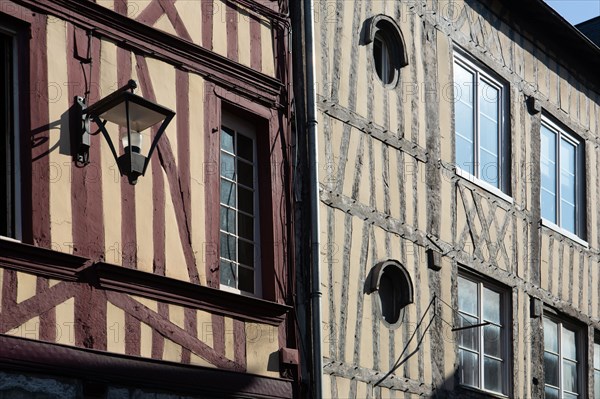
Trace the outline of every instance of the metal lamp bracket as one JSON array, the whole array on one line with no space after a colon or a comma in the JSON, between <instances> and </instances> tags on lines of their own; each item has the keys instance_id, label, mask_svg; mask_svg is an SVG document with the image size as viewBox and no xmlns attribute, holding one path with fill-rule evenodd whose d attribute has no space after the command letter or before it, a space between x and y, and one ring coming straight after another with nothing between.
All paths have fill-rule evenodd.
<instances>
[{"instance_id":1,"label":"metal lamp bracket","mask_svg":"<svg viewBox=\"0 0 600 399\"><path fill-rule=\"evenodd\" d=\"M87 107L84 97L76 96L76 103L79 108L80 112L80 121L81 131L80 140L77 151L76 158L77 163L82 165L86 165L90 163L89 158L89 150L91 143L90 126L90 122L89 117L86 112Z\"/></svg>"}]
</instances>

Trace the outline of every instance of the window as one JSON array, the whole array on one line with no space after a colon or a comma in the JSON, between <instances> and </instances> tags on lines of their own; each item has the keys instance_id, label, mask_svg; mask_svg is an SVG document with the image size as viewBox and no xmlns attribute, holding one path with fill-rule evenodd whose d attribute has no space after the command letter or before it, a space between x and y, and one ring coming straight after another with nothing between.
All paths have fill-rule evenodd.
<instances>
[{"instance_id":1,"label":"window","mask_svg":"<svg viewBox=\"0 0 600 399\"><path fill-rule=\"evenodd\" d=\"M593 371L594 381L594 399L600 399L600 340L597 336L594 343L594 352L593 365L594 373Z\"/></svg>"},{"instance_id":2,"label":"window","mask_svg":"<svg viewBox=\"0 0 600 399\"><path fill-rule=\"evenodd\" d=\"M507 106L508 90L505 84L474 63L455 51L454 66L455 148L456 152L456 164L459 169L500 190L505 193L509 193L509 161L510 153L507 123Z\"/></svg>"},{"instance_id":3,"label":"window","mask_svg":"<svg viewBox=\"0 0 600 399\"><path fill-rule=\"evenodd\" d=\"M578 334L572 327L567 326L562 322L552 318L544 317L543 321L544 335L544 365L545 387L545 397L549 399L558 398L570 399L579 398L581 391L581 384L580 380L581 372L580 368Z\"/></svg>"},{"instance_id":4,"label":"window","mask_svg":"<svg viewBox=\"0 0 600 399\"><path fill-rule=\"evenodd\" d=\"M387 84L391 83L393 77L392 73L392 68L390 60L390 55L387 42L384 38L381 32L377 32L374 39L373 44L373 55L375 64L376 72L378 76L383 82Z\"/></svg>"},{"instance_id":5,"label":"window","mask_svg":"<svg viewBox=\"0 0 600 399\"><path fill-rule=\"evenodd\" d=\"M541 191L541 213L543 218L573 234L583 238L585 225L584 212L584 152L583 143L578 139L547 119L543 118L541 128L541 152L540 157Z\"/></svg>"},{"instance_id":6,"label":"window","mask_svg":"<svg viewBox=\"0 0 600 399\"><path fill-rule=\"evenodd\" d=\"M224 112L220 136L220 280L221 286L240 292L260 295L259 263L259 237L258 192L256 135L252 126L231 114Z\"/></svg>"},{"instance_id":7,"label":"window","mask_svg":"<svg viewBox=\"0 0 600 399\"><path fill-rule=\"evenodd\" d=\"M15 34L0 28L0 54L1 58L0 65L0 133L0 185L2 192L0 199L0 236L21 239L20 200L19 140L18 131L17 105L18 103L16 85L18 81L17 76Z\"/></svg>"},{"instance_id":8,"label":"window","mask_svg":"<svg viewBox=\"0 0 600 399\"><path fill-rule=\"evenodd\" d=\"M371 269L365 283L365 293L370 294L377 290L378 294L375 300L380 311L383 322L389 327L395 327L400 320L401 310L413 302L414 292L412 281L408 272L401 264L393 260L389 260L380 262Z\"/></svg>"},{"instance_id":9,"label":"window","mask_svg":"<svg viewBox=\"0 0 600 399\"><path fill-rule=\"evenodd\" d=\"M365 37L364 44L372 43L373 59L376 74L385 87L395 87L399 79L400 69L408 64L408 60L402 34L396 22L388 16L380 14L369 19L366 24Z\"/></svg>"},{"instance_id":10,"label":"window","mask_svg":"<svg viewBox=\"0 0 600 399\"><path fill-rule=\"evenodd\" d=\"M508 370L508 354L508 331L506 319L507 296L502 290L489 284L464 276L459 276L458 283L459 327L464 329L458 330L459 375L461 384L484 390L503 394L507 392Z\"/></svg>"}]
</instances>

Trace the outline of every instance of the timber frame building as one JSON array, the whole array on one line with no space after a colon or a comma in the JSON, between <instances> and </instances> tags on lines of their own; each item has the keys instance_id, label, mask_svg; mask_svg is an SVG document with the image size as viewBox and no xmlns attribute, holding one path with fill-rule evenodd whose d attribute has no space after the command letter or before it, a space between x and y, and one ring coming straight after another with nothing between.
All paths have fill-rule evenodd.
<instances>
[{"instance_id":1,"label":"timber frame building","mask_svg":"<svg viewBox=\"0 0 600 399\"><path fill-rule=\"evenodd\" d=\"M298 386L297 357L291 278L293 269L290 162L290 94L287 1L219 0L204 1L140 0L5 0L0 2L0 71L2 219L0 245L0 397L71 398L193 397L292 398ZM159 142L144 176L140 176L135 188L123 177L98 126L90 124L89 163L85 166L76 155L83 129L75 97L91 106L131 80L137 81L137 94L176 113ZM125 128L109 122L104 126L118 153L124 150L118 134L130 139ZM136 143L122 144L136 153Z\"/></svg>"},{"instance_id":2,"label":"timber frame building","mask_svg":"<svg viewBox=\"0 0 600 399\"><path fill-rule=\"evenodd\" d=\"M311 148L302 140L300 172L307 176L316 162L318 172L317 197L319 219L305 210L297 226L297 248L320 242L318 259L313 259L312 276L305 269L298 279L307 283L297 289L306 304L323 294L323 303L298 309L298 317L305 322L302 336L320 353L304 371L311 374L315 398L410 398L414 397L499 398L600 398L600 149L600 49L541 1L489 0L441 1L315 1L312 19L298 2L292 7L293 27L306 45L302 61L295 63L296 106L299 130L315 128L310 115L310 87L316 85L317 146ZM309 202L310 187L298 178L297 188ZM304 68L315 60L314 80ZM310 236L309 227L318 222L317 235ZM311 150L318 149L318 157L310 157ZM305 264L306 250L297 264Z\"/></svg>"}]
</instances>

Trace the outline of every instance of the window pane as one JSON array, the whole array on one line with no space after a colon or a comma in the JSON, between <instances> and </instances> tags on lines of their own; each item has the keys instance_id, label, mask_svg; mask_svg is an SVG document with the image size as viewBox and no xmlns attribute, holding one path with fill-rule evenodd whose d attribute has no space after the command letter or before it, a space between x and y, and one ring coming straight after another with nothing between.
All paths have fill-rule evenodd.
<instances>
[{"instance_id":1,"label":"window pane","mask_svg":"<svg viewBox=\"0 0 600 399\"><path fill-rule=\"evenodd\" d=\"M545 389L545 398L548 399L559 399L559 390L555 388L553 388L546 386Z\"/></svg>"},{"instance_id":2,"label":"window pane","mask_svg":"<svg viewBox=\"0 0 600 399\"><path fill-rule=\"evenodd\" d=\"M236 215L236 211L221 206L220 213L220 229L224 231L232 233L236 233L235 219Z\"/></svg>"},{"instance_id":3,"label":"window pane","mask_svg":"<svg viewBox=\"0 0 600 399\"><path fill-rule=\"evenodd\" d=\"M600 344L596 343L594 343L594 363L593 361L594 367L595 369L599 369L600 371Z\"/></svg>"},{"instance_id":4,"label":"window pane","mask_svg":"<svg viewBox=\"0 0 600 399\"><path fill-rule=\"evenodd\" d=\"M234 135L233 131L228 128L224 127L222 127L221 136L221 149L227 151L231 153L234 153Z\"/></svg>"},{"instance_id":5,"label":"window pane","mask_svg":"<svg viewBox=\"0 0 600 399\"><path fill-rule=\"evenodd\" d=\"M541 166L541 187L542 195L541 199L542 217L554 223L557 223L556 216L556 137L555 133L550 130L546 127L542 125L541 130L541 154L540 158Z\"/></svg>"},{"instance_id":6,"label":"window pane","mask_svg":"<svg viewBox=\"0 0 600 399\"><path fill-rule=\"evenodd\" d=\"M556 215L556 195L547 191L542 187L541 192L541 216L545 219L553 223L557 224Z\"/></svg>"},{"instance_id":7,"label":"window pane","mask_svg":"<svg viewBox=\"0 0 600 399\"><path fill-rule=\"evenodd\" d=\"M220 203L234 207L236 206L236 188L235 184L231 182L221 178L220 195Z\"/></svg>"},{"instance_id":8,"label":"window pane","mask_svg":"<svg viewBox=\"0 0 600 399\"><path fill-rule=\"evenodd\" d=\"M500 295L499 293L484 287L483 290L483 317L484 321L489 321L500 325Z\"/></svg>"},{"instance_id":9,"label":"window pane","mask_svg":"<svg viewBox=\"0 0 600 399\"><path fill-rule=\"evenodd\" d=\"M497 154L492 154L487 150L481 146L480 152L479 171L479 178L485 181L491 185L497 188L499 185L499 181L498 177L499 173L498 162L498 158Z\"/></svg>"},{"instance_id":10,"label":"window pane","mask_svg":"<svg viewBox=\"0 0 600 399\"><path fill-rule=\"evenodd\" d=\"M499 121L498 117L499 99L499 90L480 80L479 89L479 104L480 110L479 121L480 153L479 176L482 179L498 188L498 174L499 170L498 166L499 154Z\"/></svg>"},{"instance_id":11,"label":"window pane","mask_svg":"<svg viewBox=\"0 0 600 399\"><path fill-rule=\"evenodd\" d=\"M234 157L225 153L221 152L221 176L225 177L232 180L235 178L235 174Z\"/></svg>"},{"instance_id":12,"label":"window pane","mask_svg":"<svg viewBox=\"0 0 600 399\"><path fill-rule=\"evenodd\" d=\"M484 331L484 352L485 354L501 358L502 357L501 348L501 331L500 327L493 325L488 325L483 327Z\"/></svg>"},{"instance_id":13,"label":"window pane","mask_svg":"<svg viewBox=\"0 0 600 399\"><path fill-rule=\"evenodd\" d=\"M594 374L594 398L596 399L600 399L600 371L595 371Z\"/></svg>"},{"instance_id":14,"label":"window pane","mask_svg":"<svg viewBox=\"0 0 600 399\"><path fill-rule=\"evenodd\" d=\"M254 291L254 273L252 269L247 269L241 266L237 268L239 272L239 277L238 288L243 291L253 293Z\"/></svg>"},{"instance_id":15,"label":"window pane","mask_svg":"<svg viewBox=\"0 0 600 399\"><path fill-rule=\"evenodd\" d=\"M575 234L575 226L576 220L575 205L567 203L561 199L561 221L560 226L569 231Z\"/></svg>"},{"instance_id":16,"label":"window pane","mask_svg":"<svg viewBox=\"0 0 600 399\"><path fill-rule=\"evenodd\" d=\"M559 386L559 359L558 355L555 355L544 351L544 370L545 380L546 384L549 384L555 386Z\"/></svg>"},{"instance_id":17,"label":"window pane","mask_svg":"<svg viewBox=\"0 0 600 399\"><path fill-rule=\"evenodd\" d=\"M237 165L238 169L238 183L246 186L252 188L254 187L254 170L253 165L238 159Z\"/></svg>"},{"instance_id":18,"label":"window pane","mask_svg":"<svg viewBox=\"0 0 600 399\"><path fill-rule=\"evenodd\" d=\"M459 370L461 383L472 386L479 387L479 374L478 359L478 355L464 350L459 350L460 369Z\"/></svg>"},{"instance_id":19,"label":"window pane","mask_svg":"<svg viewBox=\"0 0 600 399\"><path fill-rule=\"evenodd\" d=\"M220 233L220 253L222 258L228 259L233 261L237 260L236 253L236 238L233 236L224 233Z\"/></svg>"},{"instance_id":20,"label":"window pane","mask_svg":"<svg viewBox=\"0 0 600 399\"><path fill-rule=\"evenodd\" d=\"M238 146L236 155L248 161L253 162L253 154L254 148L253 140L241 134L238 134Z\"/></svg>"},{"instance_id":21,"label":"window pane","mask_svg":"<svg viewBox=\"0 0 600 399\"><path fill-rule=\"evenodd\" d=\"M484 388L496 392L502 392L502 363L497 360L484 357Z\"/></svg>"},{"instance_id":22,"label":"window pane","mask_svg":"<svg viewBox=\"0 0 600 399\"><path fill-rule=\"evenodd\" d=\"M220 280L221 284L236 288L237 286L237 266L231 262L221 261L220 264Z\"/></svg>"},{"instance_id":23,"label":"window pane","mask_svg":"<svg viewBox=\"0 0 600 399\"><path fill-rule=\"evenodd\" d=\"M238 235L253 242L254 239L254 231L253 218L242 214L238 212L238 222L239 230Z\"/></svg>"},{"instance_id":24,"label":"window pane","mask_svg":"<svg viewBox=\"0 0 600 399\"><path fill-rule=\"evenodd\" d=\"M499 90L495 87L492 86L483 80L481 80L479 85L480 115L485 117L497 125L498 120L499 96L500 98Z\"/></svg>"},{"instance_id":25,"label":"window pane","mask_svg":"<svg viewBox=\"0 0 600 399\"><path fill-rule=\"evenodd\" d=\"M563 327L562 332L562 349L561 347L563 357L573 360L577 360L576 349L576 336L575 332L567 329Z\"/></svg>"},{"instance_id":26,"label":"window pane","mask_svg":"<svg viewBox=\"0 0 600 399\"><path fill-rule=\"evenodd\" d=\"M459 345L479 352L479 341L480 327L475 327L473 328L467 328L459 331ZM459 324L461 327L465 327L474 325L478 324L478 319L461 313L459 313L459 317L460 321Z\"/></svg>"},{"instance_id":27,"label":"window pane","mask_svg":"<svg viewBox=\"0 0 600 399\"><path fill-rule=\"evenodd\" d=\"M381 38L379 33L376 33L373 43L373 56L377 75L385 82L383 74L383 42Z\"/></svg>"},{"instance_id":28,"label":"window pane","mask_svg":"<svg viewBox=\"0 0 600 399\"><path fill-rule=\"evenodd\" d=\"M471 175L475 175L474 168L474 155L473 157L474 145L472 139L467 138L457 133L456 136L456 165L461 169L471 174Z\"/></svg>"},{"instance_id":29,"label":"window pane","mask_svg":"<svg viewBox=\"0 0 600 399\"><path fill-rule=\"evenodd\" d=\"M238 262L244 265L249 266L254 266L254 245L242 240L238 240L238 256L239 254Z\"/></svg>"},{"instance_id":30,"label":"window pane","mask_svg":"<svg viewBox=\"0 0 600 399\"><path fill-rule=\"evenodd\" d=\"M553 351L554 352L558 352L558 345L557 324L550 320L551 319L543 318L544 338L544 346L545 350Z\"/></svg>"},{"instance_id":31,"label":"window pane","mask_svg":"<svg viewBox=\"0 0 600 399\"><path fill-rule=\"evenodd\" d=\"M19 214L17 204L19 200L17 187L20 183L15 180L18 168L15 144L18 139L14 133L13 108L17 106L14 102L12 71L13 62L12 57L12 37L2 34L0 38L0 82L2 82L0 99L0 215L0 235L17 238L17 230Z\"/></svg>"},{"instance_id":32,"label":"window pane","mask_svg":"<svg viewBox=\"0 0 600 399\"><path fill-rule=\"evenodd\" d=\"M560 145L560 176L561 222L562 227L572 232L575 232L575 214L576 192L576 179L575 174L576 170L575 166L576 152L576 147L565 140L561 140Z\"/></svg>"},{"instance_id":33,"label":"window pane","mask_svg":"<svg viewBox=\"0 0 600 399\"><path fill-rule=\"evenodd\" d=\"M571 361L565 360L563 362L563 389L573 392L578 392L577 375L577 363Z\"/></svg>"},{"instance_id":34,"label":"window pane","mask_svg":"<svg viewBox=\"0 0 600 399\"><path fill-rule=\"evenodd\" d=\"M238 206L239 210L243 211L249 214L254 214L254 192L248 189L238 186L239 193Z\"/></svg>"},{"instance_id":35,"label":"window pane","mask_svg":"<svg viewBox=\"0 0 600 399\"><path fill-rule=\"evenodd\" d=\"M473 315L478 315L478 294L477 285L475 282L459 277L458 282L458 288L459 310Z\"/></svg>"},{"instance_id":36,"label":"window pane","mask_svg":"<svg viewBox=\"0 0 600 399\"><path fill-rule=\"evenodd\" d=\"M456 150L456 164L462 169L472 174L475 174L473 169L474 163L474 106L473 101L474 97L473 93L474 89L474 75L456 63L454 66L454 90L455 120L456 140L455 144Z\"/></svg>"},{"instance_id":37,"label":"window pane","mask_svg":"<svg viewBox=\"0 0 600 399\"><path fill-rule=\"evenodd\" d=\"M579 397L578 395L565 392L563 395L563 399L579 399Z\"/></svg>"}]
</instances>

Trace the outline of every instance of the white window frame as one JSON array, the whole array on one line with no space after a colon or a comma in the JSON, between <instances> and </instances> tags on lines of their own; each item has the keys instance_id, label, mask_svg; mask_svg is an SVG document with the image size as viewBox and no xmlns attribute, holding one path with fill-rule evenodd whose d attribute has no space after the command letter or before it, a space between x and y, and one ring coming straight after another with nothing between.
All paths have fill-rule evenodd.
<instances>
[{"instance_id":1,"label":"white window frame","mask_svg":"<svg viewBox=\"0 0 600 399\"><path fill-rule=\"evenodd\" d=\"M472 173L460 167L455 158L456 171L458 175L476 184L507 201L512 203L510 180L510 140L508 124L509 100L509 85L489 69L482 65L471 57L462 49L454 47L453 69L456 64L474 74L476 84L472 87L473 103L473 126L474 130L473 145L474 151L472 155L473 163ZM480 143L479 98L479 83L482 79L487 84L497 89L499 94L498 109L499 128L498 135L498 187L497 187L481 178L479 168L481 148ZM456 129L454 129L453 136L455 141L454 150L456 150ZM454 109L453 121L456 125L456 109ZM462 93L465 88L459 88ZM456 104L456 98L452 99ZM455 78L453 72L453 83Z\"/></svg>"},{"instance_id":2,"label":"white window frame","mask_svg":"<svg viewBox=\"0 0 600 399\"><path fill-rule=\"evenodd\" d=\"M563 388L563 360L574 361L563 356L562 340L563 328L575 332L576 352L577 359L574 359L577 365L577 385L579 392L575 393L568 391L566 392L576 395L580 398L586 397L585 395L584 372L583 353L585 344L582 335L581 329L575 325L560 319L557 315L551 314L544 314L543 318L545 318L557 324L558 327L557 332L558 353L547 350L544 344L544 353L548 352L555 355L558 355L559 359L558 367L559 367L559 386L549 385L546 381L544 388L545 390L546 385L559 390L559 398L562 398L565 390Z\"/></svg>"},{"instance_id":3,"label":"white window frame","mask_svg":"<svg viewBox=\"0 0 600 399\"><path fill-rule=\"evenodd\" d=\"M12 130L6 134L12 134L12 166L13 182L10 188L12 197L11 209L12 217L14 220L14 229L9 236L0 235L0 239L4 240L20 242L22 239L22 215L21 192L21 176L20 141L19 106L20 102L19 95L19 71L18 56L17 31L5 26L0 26L0 34L9 40L11 47L12 56L10 96L12 97L12 108L11 119ZM10 211L8 209L0 211Z\"/></svg>"},{"instance_id":4,"label":"white window frame","mask_svg":"<svg viewBox=\"0 0 600 399\"><path fill-rule=\"evenodd\" d=\"M557 223L552 222L542 216L542 223L581 244L587 246L585 239L586 221L585 196L585 148L584 141L580 139L553 121L547 116L543 115L541 125L546 127L554 133L556 138L555 145L555 152L556 166L555 173L556 179L555 183L556 195L555 207L556 211L555 216ZM560 170L560 146L561 140L564 140L573 145L574 145L576 153L575 172L575 231L573 232L564 228L561 221L560 186L561 181ZM540 210L543 206L542 198L541 171L541 137L542 133L540 127Z\"/></svg>"},{"instance_id":5,"label":"white window frame","mask_svg":"<svg viewBox=\"0 0 600 399\"><path fill-rule=\"evenodd\" d=\"M593 351L593 356L592 363L594 383L594 399L600 399L600 336L597 334L595 334L593 346L594 350Z\"/></svg>"},{"instance_id":6,"label":"white window frame","mask_svg":"<svg viewBox=\"0 0 600 399\"><path fill-rule=\"evenodd\" d=\"M500 318L501 322L500 329L501 351L502 358L497 358L493 356L484 354L484 327L476 327L478 339L478 348L477 352L479 361L478 365L479 371L478 379L479 383L478 386L469 385L460 381L461 386L467 387L490 393L494 395L506 396L510 390L510 383L511 381L509 373L512 362L511 354L510 335L510 291L486 280L484 280L464 271L460 271L458 277L477 284L478 308L478 315L472 315L458 309L457 318L463 318L462 314L477 318L477 324L484 324L483 313L483 289L486 288L499 294L500 296ZM493 358L502 362L502 377L501 386L502 392L489 390L484 388L484 361L485 357ZM475 353L472 349L461 346L459 337L457 334L457 355L462 350ZM457 281L457 302L460 295ZM457 363L460 368L460 356L457 356Z\"/></svg>"},{"instance_id":7,"label":"white window frame","mask_svg":"<svg viewBox=\"0 0 600 399\"><path fill-rule=\"evenodd\" d=\"M218 134L222 135L222 126L235 131L235 135L242 135L252 140L253 146L253 167L254 189L254 212L253 216L254 220L254 265L253 269L254 275L254 292L243 291L237 287L233 287L222 283L219 276L220 289L239 294L258 297L262 296L262 281L260 247L260 223L259 200L259 185L258 172L259 164L257 148L257 138L256 129L254 125L226 110L222 110L222 117L221 128ZM226 261L238 264L237 260L222 258L222 250L219 254L219 261ZM221 146L221 139L219 136L219 160L222 152L226 152ZM226 178L221 173L221 163L219 163L219 187L222 178ZM230 207L220 202L219 207L225 206L238 212L236 199L236 207ZM236 256L238 256L237 241L238 238L237 233L233 235L236 239ZM221 233L225 233L219 225L219 241ZM233 155L235 160L237 160L238 155L227 152L229 155ZM235 182L237 194L237 178ZM236 227L238 222L236 217Z\"/></svg>"}]
</instances>

